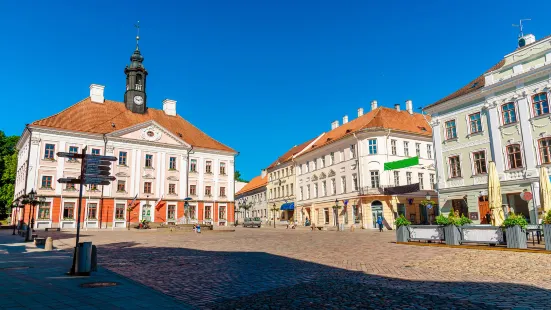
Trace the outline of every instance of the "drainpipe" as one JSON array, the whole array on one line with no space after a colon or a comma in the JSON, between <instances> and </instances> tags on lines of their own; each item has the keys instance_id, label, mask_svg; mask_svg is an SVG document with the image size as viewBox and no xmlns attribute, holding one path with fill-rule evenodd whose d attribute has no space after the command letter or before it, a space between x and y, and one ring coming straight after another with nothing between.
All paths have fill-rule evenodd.
<instances>
[{"instance_id":1,"label":"drainpipe","mask_svg":"<svg viewBox=\"0 0 551 310\"><path fill-rule=\"evenodd\" d=\"M234 211L233 209L234 217L234 226L236 222L236 208L235 204L236 199L235 195L236 191L236 185L235 172L237 171L236 168L236 158L241 154L238 151L234 157L234 186L233 191L234 193L232 194L233 198L233 205ZM228 225L229 227L229 222Z\"/></svg>"},{"instance_id":2,"label":"drainpipe","mask_svg":"<svg viewBox=\"0 0 551 310\"><path fill-rule=\"evenodd\" d=\"M191 153L193 153L193 149L194 149L193 145L189 145L192 147L187 151L186 178L186 183L185 198L189 198L189 176L190 158L189 158ZM189 204L188 200L185 200L184 203L184 219L186 216L185 212L186 210L186 204ZM198 213L197 216L197 222L199 223ZM186 224L188 223L186 217ZM177 214L176 217L177 219Z\"/></svg>"},{"instance_id":3,"label":"drainpipe","mask_svg":"<svg viewBox=\"0 0 551 310\"><path fill-rule=\"evenodd\" d=\"M361 196L362 184L361 180L362 180L361 176L360 157L361 152L360 151L360 147L361 145L359 140L354 131L353 135L355 138L357 142L357 149L356 164L358 171L358 185L360 200L360 207L362 204L362 200ZM360 209L362 210L361 221L362 228L364 228L363 213L363 207ZM352 220L355 222L355 219Z\"/></svg>"}]
</instances>

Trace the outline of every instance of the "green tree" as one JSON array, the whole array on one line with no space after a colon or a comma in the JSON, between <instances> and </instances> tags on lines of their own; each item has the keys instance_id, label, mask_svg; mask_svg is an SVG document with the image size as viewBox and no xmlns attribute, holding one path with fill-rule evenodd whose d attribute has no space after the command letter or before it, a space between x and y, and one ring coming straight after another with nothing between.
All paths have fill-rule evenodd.
<instances>
[{"instance_id":1,"label":"green tree","mask_svg":"<svg viewBox=\"0 0 551 310\"><path fill-rule=\"evenodd\" d=\"M241 178L241 175L239 171L237 169L234 174L234 178L236 181L243 182L249 182Z\"/></svg>"},{"instance_id":2,"label":"green tree","mask_svg":"<svg viewBox=\"0 0 551 310\"><path fill-rule=\"evenodd\" d=\"M6 136L3 131L0 131L0 219L5 217L9 206L11 206L13 200L15 179L17 166L17 162L16 145L19 138L18 136Z\"/></svg>"}]
</instances>

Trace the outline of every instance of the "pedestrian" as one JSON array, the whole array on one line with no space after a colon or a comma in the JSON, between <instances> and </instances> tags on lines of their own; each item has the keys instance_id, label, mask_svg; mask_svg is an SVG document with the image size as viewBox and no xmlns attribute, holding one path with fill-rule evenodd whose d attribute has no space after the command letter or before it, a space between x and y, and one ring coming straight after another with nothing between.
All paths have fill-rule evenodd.
<instances>
[{"instance_id":1,"label":"pedestrian","mask_svg":"<svg viewBox=\"0 0 551 310\"><path fill-rule=\"evenodd\" d=\"M200 224L197 224L196 229L196 233L200 233L199 234L201 233L201 229Z\"/></svg>"},{"instance_id":2,"label":"pedestrian","mask_svg":"<svg viewBox=\"0 0 551 310\"><path fill-rule=\"evenodd\" d=\"M491 224L491 215L489 211L487 211L487 213L485 215L485 219L487 224Z\"/></svg>"},{"instance_id":3,"label":"pedestrian","mask_svg":"<svg viewBox=\"0 0 551 310\"><path fill-rule=\"evenodd\" d=\"M195 224L194 223L193 228L194 233L197 233L197 225Z\"/></svg>"},{"instance_id":4,"label":"pedestrian","mask_svg":"<svg viewBox=\"0 0 551 310\"><path fill-rule=\"evenodd\" d=\"M382 216L378 216L377 221L378 227L380 232L384 231L383 230L383 220Z\"/></svg>"}]
</instances>

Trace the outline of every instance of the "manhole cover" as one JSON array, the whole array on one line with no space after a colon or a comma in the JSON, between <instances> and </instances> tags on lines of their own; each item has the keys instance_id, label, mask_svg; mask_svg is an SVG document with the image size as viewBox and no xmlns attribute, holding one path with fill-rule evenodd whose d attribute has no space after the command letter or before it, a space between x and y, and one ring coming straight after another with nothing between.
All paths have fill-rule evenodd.
<instances>
[{"instance_id":1,"label":"manhole cover","mask_svg":"<svg viewBox=\"0 0 551 310\"><path fill-rule=\"evenodd\" d=\"M13 266L15 267L10 267L0 268L0 270L16 270L25 269L32 268L28 266Z\"/></svg>"},{"instance_id":2,"label":"manhole cover","mask_svg":"<svg viewBox=\"0 0 551 310\"><path fill-rule=\"evenodd\" d=\"M107 287L116 286L120 284L116 282L93 282L91 283L84 283L80 285L81 287L86 288L90 288Z\"/></svg>"}]
</instances>

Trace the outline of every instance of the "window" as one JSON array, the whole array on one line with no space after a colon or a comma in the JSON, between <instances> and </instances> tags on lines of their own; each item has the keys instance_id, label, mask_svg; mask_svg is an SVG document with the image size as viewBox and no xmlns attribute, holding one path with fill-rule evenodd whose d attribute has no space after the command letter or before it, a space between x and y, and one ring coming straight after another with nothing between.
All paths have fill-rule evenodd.
<instances>
[{"instance_id":1,"label":"window","mask_svg":"<svg viewBox=\"0 0 551 310\"><path fill-rule=\"evenodd\" d=\"M307 185L306 199L310 199L310 185Z\"/></svg>"},{"instance_id":2,"label":"window","mask_svg":"<svg viewBox=\"0 0 551 310\"><path fill-rule=\"evenodd\" d=\"M205 206L205 219L212 219L212 206Z\"/></svg>"},{"instance_id":3,"label":"window","mask_svg":"<svg viewBox=\"0 0 551 310\"><path fill-rule=\"evenodd\" d=\"M405 141L403 142L404 148L404 156L409 156L409 142Z\"/></svg>"},{"instance_id":4,"label":"window","mask_svg":"<svg viewBox=\"0 0 551 310\"><path fill-rule=\"evenodd\" d=\"M327 194L327 186L326 181L322 181L322 191L321 195L324 196L328 195Z\"/></svg>"},{"instance_id":5,"label":"window","mask_svg":"<svg viewBox=\"0 0 551 310\"><path fill-rule=\"evenodd\" d=\"M310 162L308 161L306 161L305 166L305 172L308 173L309 172L309 168Z\"/></svg>"},{"instance_id":6,"label":"window","mask_svg":"<svg viewBox=\"0 0 551 310\"><path fill-rule=\"evenodd\" d=\"M219 209L219 219L226 219L226 207L224 206L220 206Z\"/></svg>"},{"instance_id":7,"label":"window","mask_svg":"<svg viewBox=\"0 0 551 310\"><path fill-rule=\"evenodd\" d=\"M290 190L292 196L294 194L294 190L293 183L290 184Z\"/></svg>"},{"instance_id":8,"label":"window","mask_svg":"<svg viewBox=\"0 0 551 310\"><path fill-rule=\"evenodd\" d=\"M313 162L313 171L317 170L317 159L314 159Z\"/></svg>"},{"instance_id":9,"label":"window","mask_svg":"<svg viewBox=\"0 0 551 310\"><path fill-rule=\"evenodd\" d=\"M205 195L207 196L211 196L211 186L205 186Z\"/></svg>"},{"instance_id":10,"label":"window","mask_svg":"<svg viewBox=\"0 0 551 310\"><path fill-rule=\"evenodd\" d=\"M269 195L269 199L272 199L273 197L272 193L272 189L270 189Z\"/></svg>"},{"instance_id":11,"label":"window","mask_svg":"<svg viewBox=\"0 0 551 310\"><path fill-rule=\"evenodd\" d=\"M354 191L357 191L358 189L358 183L357 174L353 174L353 187Z\"/></svg>"},{"instance_id":12,"label":"window","mask_svg":"<svg viewBox=\"0 0 551 310\"><path fill-rule=\"evenodd\" d=\"M117 185L117 191L120 192L125 192L125 181L122 180L118 180Z\"/></svg>"},{"instance_id":13,"label":"window","mask_svg":"<svg viewBox=\"0 0 551 310\"><path fill-rule=\"evenodd\" d=\"M435 174L429 174L429 180L431 187L432 190L436 189L435 188Z\"/></svg>"},{"instance_id":14,"label":"window","mask_svg":"<svg viewBox=\"0 0 551 310\"><path fill-rule=\"evenodd\" d=\"M316 182L314 185L314 194L313 198L317 198L318 196L318 185Z\"/></svg>"},{"instance_id":15,"label":"window","mask_svg":"<svg viewBox=\"0 0 551 310\"><path fill-rule=\"evenodd\" d=\"M427 157L428 159L432 159L432 148L430 144L427 144Z\"/></svg>"},{"instance_id":16,"label":"window","mask_svg":"<svg viewBox=\"0 0 551 310\"><path fill-rule=\"evenodd\" d=\"M505 125L513 123L516 123L516 117L515 104L511 102L503 105L502 108L503 124Z\"/></svg>"},{"instance_id":17,"label":"window","mask_svg":"<svg viewBox=\"0 0 551 310\"><path fill-rule=\"evenodd\" d=\"M341 183L342 193L346 193L346 178L347 177L343 176L341 178Z\"/></svg>"},{"instance_id":18,"label":"window","mask_svg":"<svg viewBox=\"0 0 551 310\"><path fill-rule=\"evenodd\" d=\"M449 157L449 164L450 174L450 178L457 178L461 177L461 171L460 160L459 156L451 156L453 157Z\"/></svg>"},{"instance_id":19,"label":"window","mask_svg":"<svg viewBox=\"0 0 551 310\"><path fill-rule=\"evenodd\" d=\"M350 145L350 150L351 158L355 158L355 152L356 154L355 149L355 145Z\"/></svg>"},{"instance_id":20,"label":"window","mask_svg":"<svg viewBox=\"0 0 551 310\"><path fill-rule=\"evenodd\" d=\"M167 218L170 220L175 220L176 218L176 205L168 205L168 211Z\"/></svg>"},{"instance_id":21,"label":"window","mask_svg":"<svg viewBox=\"0 0 551 310\"><path fill-rule=\"evenodd\" d=\"M456 124L455 120L453 120L445 122L445 128L446 140L458 138L457 137Z\"/></svg>"},{"instance_id":22,"label":"window","mask_svg":"<svg viewBox=\"0 0 551 310\"><path fill-rule=\"evenodd\" d=\"M329 208L324 208L324 222L326 225L329 224Z\"/></svg>"},{"instance_id":23,"label":"window","mask_svg":"<svg viewBox=\"0 0 551 310\"><path fill-rule=\"evenodd\" d=\"M206 163L205 172L209 174L212 173L212 161L206 161Z\"/></svg>"},{"instance_id":24,"label":"window","mask_svg":"<svg viewBox=\"0 0 551 310\"><path fill-rule=\"evenodd\" d=\"M196 206L194 206L190 205L189 208L189 215L191 219L197 219L196 214Z\"/></svg>"},{"instance_id":25,"label":"window","mask_svg":"<svg viewBox=\"0 0 551 310\"><path fill-rule=\"evenodd\" d=\"M340 162L341 162L345 161L345 157L344 150L341 150L340 153Z\"/></svg>"},{"instance_id":26,"label":"window","mask_svg":"<svg viewBox=\"0 0 551 310\"><path fill-rule=\"evenodd\" d=\"M170 183L169 186L169 188L168 193L171 194L176 194L176 185L174 183Z\"/></svg>"},{"instance_id":27,"label":"window","mask_svg":"<svg viewBox=\"0 0 551 310\"><path fill-rule=\"evenodd\" d=\"M420 153L420 149L421 145L420 143L416 143L416 156L420 158L421 157Z\"/></svg>"},{"instance_id":28,"label":"window","mask_svg":"<svg viewBox=\"0 0 551 310\"><path fill-rule=\"evenodd\" d=\"M372 139L368 140L369 149L369 153L370 155L377 154L377 140L375 139Z\"/></svg>"},{"instance_id":29,"label":"window","mask_svg":"<svg viewBox=\"0 0 551 310\"><path fill-rule=\"evenodd\" d=\"M335 156L334 152L331 152L330 155L330 165L333 165L335 161Z\"/></svg>"},{"instance_id":30,"label":"window","mask_svg":"<svg viewBox=\"0 0 551 310\"><path fill-rule=\"evenodd\" d=\"M101 150L96 148L94 148L91 150L91 154L94 155L101 155Z\"/></svg>"},{"instance_id":31,"label":"window","mask_svg":"<svg viewBox=\"0 0 551 310\"><path fill-rule=\"evenodd\" d=\"M419 187L421 191L422 189L423 191L424 187L423 173L418 173Z\"/></svg>"},{"instance_id":32,"label":"window","mask_svg":"<svg viewBox=\"0 0 551 310\"><path fill-rule=\"evenodd\" d=\"M394 176L394 184L395 186L399 186L400 185L399 178L399 171L395 171L393 172Z\"/></svg>"},{"instance_id":33,"label":"window","mask_svg":"<svg viewBox=\"0 0 551 310\"><path fill-rule=\"evenodd\" d=\"M90 220L96 220L97 218L97 203L89 203L88 206L88 217L86 217Z\"/></svg>"},{"instance_id":34,"label":"window","mask_svg":"<svg viewBox=\"0 0 551 310\"><path fill-rule=\"evenodd\" d=\"M74 218L74 211L75 203L73 202L66 202L64 203L63 214L63 219L66 220L73 220Z\"/></svg>"},{"instance_id":35,"label":"window","mask_svg":"<svg viewBox=\"0 0 551 310\"><path fill-rule=\"evenodd\" d=\"M222 175L226 175L226 164L225 162L221 162L220 165L220 169L219 173Z\"/></svg>"},{"instance_id":36,"label":"window","mask_svg":"<svg viewBox=\"0 0 551 310\"><path fill-rule=\"evenodd\" d=\"M97 191L97 184L90 184L89 186L89 190L92 191Z\"/></svg>"},{"instance_id":37,"label":"window","mask_svg":"<svg viewBox=\"0 0 551 310\"><path fill-rule=\"evenodd\" d=\"M469 123L470 133L472 134L477 133L482 131L481 116L480 112L476 113L469 115Z\"/></svg>"},{"instance_id":38,"label":"window","mask_svg":"<svg viewBox=\"0 0 551 310\"><path fill-rule=\"evenodd\" d=\"M287 185L286 184L285 189L286 196L289 196L289 185Z\"/></svg>"},{"instance_id":39,"label":"window","mask_svg":"<svg viewBox=\"0 0 551 310\"><path fill-rule=\"evenodd\" d=\"M487 172L486 162L485 155L485 151L479 151L473 153L473 157L475 172L475 174L486 174Z\"/></svg>"},{"instance_id":40,"label":"window","mask_svg":"<svg viewBox=\"0 0 551 310\"><path fill-rule=\"evenodd\" d=\"M123 204L117 203L115 207L115 219L118 220L124 220L125 218L125 204Z\"/></svg>"},{"instance_id":41,"label":"window","mask_svg":"<svg viewBox=\"0 0 551 310\"><path fill-rule=\"evenodd\" d=\"M406 184L409 185L412 183L412 173L410 172L406 172Z\"/></svg>"},{"instance_id":42,"label":"window","mask_svg":"<svg viewBox=\"0 0 551 310\"><path fill-rule=\"evenodd\" d=\"M304 193L303 188L301 185L299 193L300 197L300 200L304 200Z\"/></svg>"},{"instance_id":43,"label":"window","mask_svg":"<svg viewBox=\"0 0 551 310\"><path fill-rule=\"evenodd\" d=\"M41 220L50 220L50 216L51 204L50 202L45 202L39 206L38 215L38 219Z\"/></svg>"},{"instance_id":44,"label":"window","mask_svg":"<svg viewBox=\"0 0 551 310\"><path fill-rule=\"evenodd\" d=\"M176 158L177 157L170 157L169 160L169 170L175 170L177 169Z\"/></svg>"},{"instance_id":45,"label":"window","mask_svg":"<svg viewBox=\"0 0 551 310\"><path fill-rule=\"evenodd\" d=\"M196 185L190 185L189 192L190 195L196 195Z\"/></svg>"},{"instance_id":46,"label":"window","mask_svg":"<svg viewBox=\"0 0 551 310\"><path fill-rule=\"evenodd\" d=\"M535 116L537 116L550 113L549 112L549 104L546 93L541 93L534 96L533 97L533 107Z\"/></svg>"},{"instance_id":47,"label":"window","mask_svg":"<svg viewBox=\"0 0 551 310\"><path fill-rule=\"evenodd\" d=\"M119 161L118 159L119 165L123 166L126 166L127 164L127 152L121 151L119 153Z\"/></svg>"},{"instance_id":48,"label":"window","mask_svg":"<svg viewBox=\"0 0 551 310\"><path fill-rule=\"evenodd\" d=\"M52 188L52 176L42 176L42 182L41 187L44 188Z\"/></svg>"},{"instance_id":49,"label":"window","mask_svg":"<svg viewBox=\"0 0 551 310\"><path fill-rule=\"evenodd\" d=\"M195 159L191 159L190 162L190 172L196 172L197 170L197 160Z\"/></svg>"},{"instance_id":50,"label":"window","mask_svg":"<svg viewBox=\"0 0 551 310\"><path fill-rule=\"evenodd\" d=\"M397 155L397 153L396 140L391 140L391 151L392 155Z\"/></svg>"},{"instance_id":51,"label":"window","mask_svg":"<svg viewBox=\"0 0 551 310\"><path fill-rule=\"evenodd\" d=\"M54 160L55 149L55 145L53 144L46 144L45 147L44 159L53 160Z\"/></svg>"},{"instance_id":52,"label":"window","mask_svg":"<svg viewBox=\"0 0 551 310\"><path fill-rule=\"evenodd\" d=\"M145 156L145 167L151 168L152 166L153 168L153 155L147 154Z\"/></svg>"},{"instance_id":53,"label":"window","mask_svg":"<svg viewBox=\"0 0 551 310\"><path fill-rule=\"evenodd\" d=\"M225 187L220 187L220 195L221 197L225 197L226 195L226 191Z\"/></svg>"},{"instance_id":54,"label":"window","mask_svg":"<svg viewBox=\"0 0 551 310\"><path fill-rule=\"evenodd\" d=\"M550 164L551 162L551 138L545 138L540 140L539 141L539 145L541 157L541 162L544 164Z\"/></svg>"},{"instance_id":55,"label":"window","mask_svg":"<svg viewBox=\"0 0 551 310\"><path fill-rule=\"evenodd\" d=\"M66 184L66 190L76 190L75 184L71 184L70 183Z\"/></svg>"},{"instance_id":56,"label":"window","mask_svg":"<svg viewBox=\"0 0 551 310\"><path fill-rule=\"evenodd\" d=\"M152 186L151 182L144 182L144 193L151 193L151 184Z\"/></svg>"},{"instance_id":57,"label":"window","mask_svg":"<svg viewBox=\"0 0 551 310\"><path fill-rule=\"evenodd\" d=\"M76 154L78 153L78 149L80 149L76 146L70 146L69 149L69 153Z\"/></svg>"},{"instance_id":58,"label":"window","mask_svg":"<svg viewBox=\"0 0 551 310\"><path fill-rule=\"evenodd\" d=\"M516 144L511 145L507 146L507 152L510 168L511 169L523 168L521 152L520 147L520 145Z\"/></svg>"},{"instance_id":59,"label":"window","mask_svg":"<svg viewBox=\"0 0 551 310\"><path fill-rule=\"evenodd\" d=\"M322 156L321 159L321 168L324 168L326 166L325 157L326 156Z\"/></svg>"},{"instance_id":60,"label":"window","mask_svg":"<svg viewBox=\"0 0 551 310\"><path fill-rule=\"evenodd\" d=\"M379 188L380 186L379 171L370 171L371 181L371 187L374 188Z\"/></svg>"}]
</instances>

